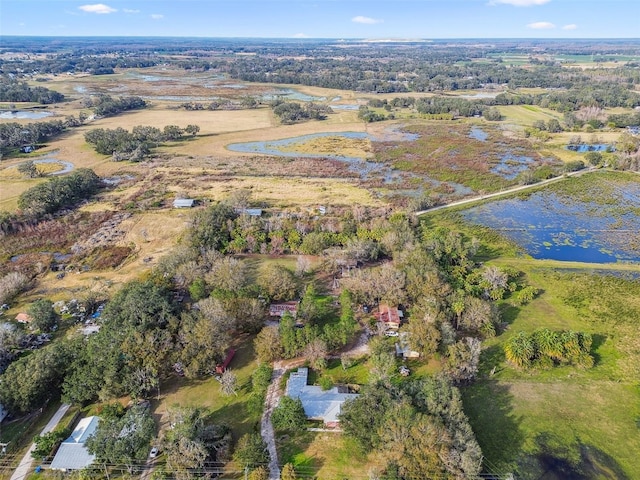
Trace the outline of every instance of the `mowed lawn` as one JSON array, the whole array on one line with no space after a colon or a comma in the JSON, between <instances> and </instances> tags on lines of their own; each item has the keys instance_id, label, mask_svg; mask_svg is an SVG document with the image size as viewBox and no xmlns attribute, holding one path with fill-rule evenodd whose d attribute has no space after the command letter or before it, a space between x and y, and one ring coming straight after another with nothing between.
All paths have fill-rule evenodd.
<instances>
[{"instance_id":1,"label":"mowed lawn","mask_svg":"<svg viewBox=\"0 0 640 480\"><path fill-rule=\"evenodd\" d=\"M510 105L508 106L501 106L497 107L504 118L503 122L508 123L515 123L522 126L530 126L537 120L547 121L556 118L554 119L562 120L562 116L560 113L547 109L535 106L523 105Z\"/></svg>"},{"instance_id":2,"label":"mowed lawn","mask_svg":"<svg viewBox=\"0 0 640 480\"><path fill-rule=\"evenodd\" d=\"M315 478L325 480L337 480L367 478L368 473L378 465L375 458L362 452L354 440L334 432L307 432L291 436L283 434L277 436L279 460L280 464L292 463L296 471L301 478Z\"/></svg>"},{"instance_id":3,"label":"mowed lawn","mask_svg":"<svg viewBox=\"0 0 640 480\"><path fill-rule=\"evenodd\" d=\"M246 335L237 340L234 346L237 351L229 366L230 370L236 375L238 387L237 394L227 396L222 393L220 382L212 376L201 379L191 379L175 376L161 386L160 400L153 403L154 414L160 417L160 429L166 428L167 417L166 413L172 406L195 407L205 409L210 415L210 420L215 423L228 425L233 430L233 435L236 440L245 433L259 431L260 415L250 412L247 407L247 402L250 392L250 377L257 367L253 346L253 336Z\"/></svg>"},{"instance_id":4,"label":"mowed lawn","mask_svg":"<svg viewBox=\"0 0 640 480\"><path fill-rule=\"evenodd\" d=\"M640 342L637 338L637 320L640 316L640 286L617 279L604 280L600 286L598 277L576 276L555 273L550 269L542 269L521 264L518 268L525 272L527 282L541 289L541 296L525 307L515 307L506 303L502 306L503 318L509 325L505 333L484 343L480 380L472 386L463 389L466 410L486 458L486 467L493 472L516 471L520 478L536 478L540 467L533 458L545 456L566 461L577 469L585 457L599 466L588 472L588 478L618 478L622 473L629 478L640 478L640 427L640 390L637 381L640 370ZM520 372L505 363L503 348L506 340L520 331L531 331L542 327L558 330L570 329L591 333L594 339L592 351L597 364L591 369L583 370L572 367L558 367L551 370ZM572 306L570 296L578 297L587 296L583 309ZM614 320L619 310L621 315L619 323ZM592 294L596 290L601 292L602 298ZM490 373L495 366L494 376Z\"/></svg>"}]
</instances>

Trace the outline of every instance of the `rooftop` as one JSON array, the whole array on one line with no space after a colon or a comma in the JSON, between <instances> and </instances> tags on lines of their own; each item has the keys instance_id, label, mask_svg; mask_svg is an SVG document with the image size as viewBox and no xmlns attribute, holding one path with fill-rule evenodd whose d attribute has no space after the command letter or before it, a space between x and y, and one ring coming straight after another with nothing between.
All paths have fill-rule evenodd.
<instances>
[{"instance_id":1,"label":"rooftop","mask_svg":"<svg viewBox=\"0 0 640 480\"><path fill-rule=\"evenodd\" d=\"M89 453L85 446L86 440L93 435L98 425L99 417L94 416L84 418L80 421L69 438L62 442L51 464L50 468L56 470L77 470L85 468L91 464L94 460L95 456Z\"/></svg>"},{"instance_id":2,"label":"rooftop","mask_svg":"<svg viewBox=\"0 0 640 480\"><path fill-rule=\"evenodd\" d=\"M175 199L173 203L174 208L189 208L194 206L195 200L193 199Z\"/></svg>"},{"instance_id":3,"label":"rooftop","mask_svg":"<svg viewBox=\"0 0 640 480\"><path fill-rule=\"evenodd\" d=\"M328 390L323 390L318 386L307 385L308 375L308 368L304 367L300 367L297 372L292 372L289 379L287 386L286 394L292 398L298 398L301 400L305 413L309 419L322 420L326 423L338 423L342 404L347 400L357 398L358 394L345 393L340 391L340 388L334 387Z\"/></svg>"}]
</instances>

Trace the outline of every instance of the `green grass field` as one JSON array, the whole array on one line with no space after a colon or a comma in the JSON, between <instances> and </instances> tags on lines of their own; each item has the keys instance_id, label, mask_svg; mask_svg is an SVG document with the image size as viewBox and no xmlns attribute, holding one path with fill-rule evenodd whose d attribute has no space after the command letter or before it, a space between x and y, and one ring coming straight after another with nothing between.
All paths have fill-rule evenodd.
<instances>
[{"instance_id":1,"label":"green grass field","mask_svg":"<svg viewBox=\"0 0 640 480\"><path fill-rule=\"evenodd\" d=\"M471 386L463 388L465 408L483 451L487 470L496 473L514 472L519 479L561 478L640 479L640 386L640 341L637 336L640 313L640 285L637 281L591 273L595 265L572 263L570 273L566 262L542 261L517 254L517 247L486 229L463 224L455 214L443 212L425 217L430 225L446 225L477 237L486 245L480 252L485 263L516 268L523 273L524 281L540 289L540 296L524 307L515 307L508 298L501 303L502 316L507 328L498 336L483 343L479 380ZM542 327L558 330L569 329L591 333L594 340L591 354L596 358L594 367L587 370L570 367L521 372L506 364L503 351L504 343L519 331L531 331ZM640 270L636 264L605 266L619 272Z\"/></svg>"},{"instance_id":2,"label":"green grass field","mask_svg":"<svg viewBox=\"0 0 640 480\"><path fill-rule=\"evenodd\" d=\"M237 377L238 388L237 395L226 396L222 394L220 383L213 377L194 380L176 376L161 386L160 400L152 403L153 413L161 418L160 427L166 428L166 415L167 409L174 405L197 407L206 409L210 415L210 420L214 423L224 423L232 429L234 438L238 438L244 434L259 430L259 424L260 416L250 412L247 407L247 403L250 390L250 376L257 367L253 350L253 336L247 336L242 338L235 347L237 351L229 367Z\"/></svg>"}]
</instances>

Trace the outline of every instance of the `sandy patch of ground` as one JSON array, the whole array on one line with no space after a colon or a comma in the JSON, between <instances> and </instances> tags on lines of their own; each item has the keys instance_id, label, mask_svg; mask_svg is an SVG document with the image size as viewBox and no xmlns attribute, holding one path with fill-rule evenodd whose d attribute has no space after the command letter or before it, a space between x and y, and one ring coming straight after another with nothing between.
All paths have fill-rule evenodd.
<instances>
[{"instance_id":1,"label":"sandy patch of ground","mask_svg":"<svg viewBox=\"0 0 640 480\"><path fill-rule=\"evenodd\" d=\"M63 298L70 298L71 294L79 295L84 292L106 290L117 291L119 286L131 280L142 277L147 272L157 263L159 258L169 253L187 227L189 215L181 211L168 210L134 215L119 224L118 228L125 231L125 235L115 245L133 246L136 252L120 266L113 270L95 271L90 271L78 273L69 273L59 280L55 272L50 272L38 281L36 291L40 294L46 292L48 298L55 300Z\"/></svg>"}]
</instances>

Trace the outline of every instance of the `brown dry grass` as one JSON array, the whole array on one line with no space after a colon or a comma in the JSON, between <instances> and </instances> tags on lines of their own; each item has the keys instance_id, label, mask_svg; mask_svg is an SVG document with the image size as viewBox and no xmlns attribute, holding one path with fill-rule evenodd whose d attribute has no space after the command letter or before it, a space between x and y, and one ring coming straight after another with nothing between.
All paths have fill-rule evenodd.
<instances>
[{"instance_id":1,"label":"brown dry grass","mask_svg":"<svg viewBox=\"0 0 640 480\"><path fill-rule=\"evenodd\" d=\"M170 210L138 214L120 224L120 228L127 232L124 238L114 246L125 246L133 248L135 252L117 268L106 270L67 274L63 279L57 279L55 272L49 272L38 280L38 286L32 291L39 295L47 291L47 297L55 301L61 299L67 299L89 291L117 291L121 285L129 281L142 277L157 263L158 259L169 253L175 245L187 226L188 216L185 212ZM22 299L25 304L34 300L36 296L30 295ZM148 258L152 259L147 262L143 261Z\"/></svg>"},{"instance_id":2,"label":"brown dry grass","mask_svg":"<svg viewBox=\"0 0 640 480\"><path fill-rule=\"evenodd\" d=\"M91 128L114 128L121 127L129 130L138 125L147 125L162 128L167 125L177 125L184 128L189 124L196 124L201 128L198 136L267 128L273 126L273 122L270 109L264 108L245 110L223 111L211 111L207 110L195 111L189 111L182 109L169 109L159 105L155 105L150 108L97 120L91 123Z\"/></svg>"}]
</instances>

